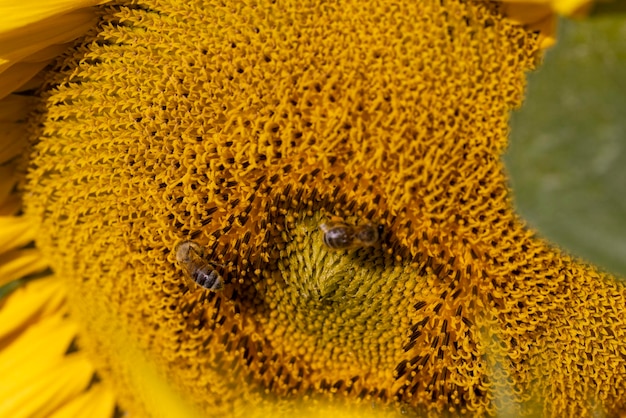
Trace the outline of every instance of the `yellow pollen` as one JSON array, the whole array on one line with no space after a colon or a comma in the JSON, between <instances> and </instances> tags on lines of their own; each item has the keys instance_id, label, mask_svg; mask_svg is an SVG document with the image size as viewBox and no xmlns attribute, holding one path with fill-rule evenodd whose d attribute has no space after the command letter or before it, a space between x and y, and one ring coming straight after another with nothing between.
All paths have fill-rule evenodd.
<instances>
[{"instance_id":1,"label":"yellow pollen","mask_svg":"<svg viewBox=\"0 0 626 418\"><path fill-rule=\"evenodd\" d=\"M594 405L610 415L626 407L625 288L613 278L571 258L534 236L513 212L500 157L506 146L508 113L523 99L525 73L534 67L542 45L539 35L504 18L500 3L451 0L397 1L211 1L202 2L150 1L126 5L115 4L97 7L98 25L50 67L29 124L29 161L22 183L26 218L36 226L35 243L68 289L68 306L79 327L81 349L71 366L88 376L82 355L89 355L104 380L115 384L120 406L134 415L160 415L160 407L201 412L213 416L297 416L440 415L446 412L476 415L549 413L558 416L583 415ZM367 241L330 249L320 226L335 219L351 227L377 226ZM195 283L194 274L209 265L224 283L209 290ZM192 242L193 254L179 252L181 242Z\"/></svg>"}]
</instances>

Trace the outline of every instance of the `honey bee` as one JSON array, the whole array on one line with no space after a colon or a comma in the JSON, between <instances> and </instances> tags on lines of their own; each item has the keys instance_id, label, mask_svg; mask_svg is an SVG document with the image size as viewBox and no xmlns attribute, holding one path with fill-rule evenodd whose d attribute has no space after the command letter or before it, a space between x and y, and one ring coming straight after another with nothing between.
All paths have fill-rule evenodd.
<instances>
[{"instance_id":1,"label":"honey bee","mask_svg":"<svg viewBox=\"0 0 626 418\"><path fill-rule=\"evenodd\" d=\"M376 227L369 223L358 226L351 226L341 222L332 222L328 223L322 223L319 227L324 234L323 239L324 244L328 247L335 250L345 250L363 247L373 246L379 241L382 227Z\"/></svg>"},{"instance_id":2,"label":"honey bee","mask_svg":"<svg viewBox=\"0 0 626 418\"><path fill-rule=\"evenodd\" d=\"M176 258L178 262L182 267L187 277L198 285L212 291L218 291L222 289L224 285L224 280L221 276L215 269L213 265L204 259L204 251L198 244L192 241L184 241L176 246Z\"/></svg>"}]
</instances>

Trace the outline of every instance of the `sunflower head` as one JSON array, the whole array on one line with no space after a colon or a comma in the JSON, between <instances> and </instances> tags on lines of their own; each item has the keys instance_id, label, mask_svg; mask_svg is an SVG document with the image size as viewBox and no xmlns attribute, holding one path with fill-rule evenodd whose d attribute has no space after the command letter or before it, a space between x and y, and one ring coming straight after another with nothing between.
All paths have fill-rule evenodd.
<instances>
[{"instance_id":1,"label":"sunflower head","mask_svg":"<svg viewBox=\"0 0 626 418\"><path fill-rule=\"evenodd\" d=\"M253 4L216 2L197 10L191 5L113 6L102 9L99 27L56 64L42 94L26 188L28 214L40 227L38 246L48 255L56 272L67 279L73 311L84 326L83 344L100 360L100 368L126 384L123 393L135 393L119 348L132 342L176 386L209 411L227 411L233 403L254 402L266 396L364 399L385 405L449 405L455 410L484 410L490 403L474 325L477 311L468 299L482 281L467 263L485 250L476 243L485 232L480 225L510 216L494 206L506 193L497 159L505 143L507 111L521 102L524 72L534 64L536 37L501 18L495 4L440 2L386 4L349 2L342 5L294 2ZM337 218L349 228L376 225L370 244L337 250L326 246L320 227ZM195 285L199 277L223 281L223 291ZM180 241L194 243L181 265ZM474 359L472 368L457 367L463 359Z\"/></svg>"},{"instance_id":2,"label":"sunflower head","mask_svg":"<svg viewBox=\"0 0 626 418\"><path fill-rule=\"evenodd\" d=\"M537 369L551 361L532 346L537 339L550 339L529 316L545 308L548 324L566 302L559 292L573 285L560 272L601 280L593 269L579 265L533 237L512 213L500 156L506 145L508 112L522 102L525 72L534 67L542 40L538 35L503 17L501 6L495 3L428 0L419 2L301 1L203 2L146 2L103 6L97 9L98 25L47 70L29 126L31 141L22 187L26 217L37 226L36 243L67 287L71 314L81 325L79 345L93 358L104 379L116 383L121 406L135 413L157 414L165 396L176 409L195 414L244 416L252 406L258 415L345 413L416 414L423 412L485 414L499 409L518 412L551 378ZM605 297L623 294L620 287L605 285Z\"/></svg>"}]
</instances>

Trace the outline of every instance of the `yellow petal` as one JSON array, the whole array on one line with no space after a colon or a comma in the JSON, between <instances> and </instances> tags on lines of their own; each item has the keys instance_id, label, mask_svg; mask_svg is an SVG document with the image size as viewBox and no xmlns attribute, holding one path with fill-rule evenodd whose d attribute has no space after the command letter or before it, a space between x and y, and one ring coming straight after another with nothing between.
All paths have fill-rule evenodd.
<instances>
[{"instance_id":1,"label":"yellow petal","mask_svg":"<svg viewBox=\"0 0 626 418\"><path fill-rule=\"evenodd\" d=\"M594 0L501 0L505 6L505 14L514 20L525 23L532 22L526 17L539 13L545 13L545 10L552 14L557 14L569 17L582 17L587 14L594 4Z\"/></svg>"},{"instance_id":2,"label":"yellow petal","mask_svg":"<svg viewBox=\"0 0 626 418\"><path fill-rule=\"evenodd\" d=\"M25 126L15 123L0 123L0 164L8 161L21 153L26 143Z\"/></svg>"},{"instance_id":3,"label":"yellow petal","mask_svg":"<svg viewBox=\"0 0 626 418\"><path fill-rule=\"evenodd\" d=\"M37 379L9 394L0 401L0 416L5 417L19 418L46 417L85 389L93 374L93 367L83 354L75 353L65 357L63 361L47 373Z\"/></svg>"},{"instance_id":4,"label":"yellow petal","mask_svg":"<svg viewBox=\"0 0 626 418\"><path fill-rule=\"evenodd\" d=\"M16 182L15 174L16 164L14 163L0 166L0 204L8 198L14 187Z\"/></svg>"},{"instance_id":5,"label":"yellow petal","mask_svg":"<svg viewBox=\"0 0 626 418\"><path fill-rule=\"evenodd\" d=\"M24 118L30 106L32 106L35 101L32 97L20 95L9 95L0 101L0 122L14 122ZM0 176L0 180L4 177Z\"/></svg>"},{"instance_id":6,"label":"yellow petal","mask_svg":"<svg viewBox=\"0 0 626 418\"><path fill-rule=\"evenodd\" d=\"M67 42L60 44L55 44L48 46L33 53L21 59L21 62L33 63L44 62L48 62L54 58L62 54L71 44L71 42ZM15 62L9 61L5 63L0 64L0 72L4 71Z\"/></svg>"},{"instance_id":7,"label":"yellow petal","mask_svg":"<svg viewBox=\"0 0 626 418\"><path fill-rule=\"evenodd\" d=\"M518 23L523 25L530 31L538 31L540 35L541 48L544 49L554 44L556 40L557 15L561 15L571 17L582 17L590 10L594 2L593 0L501 0L503 4L502 11L508 18Z\"/></svg>"},{"instance_id":8,"label":"yellow petal","mask_svg":"<svg viewBox=\"0 0 626 418\"><path fill-rule=\"evenodd\" d=\"M25 326L34 319L42 315L53 313L59 309L65 297L65 289L61 280L51 276L50 278L40 279L30 282L16 290L8 297L4 305L0 311L0 348L3 344L3 340L12 334Z\"/></svg>"},{"instance_id":9,"label":"yellow petal","mask_svg":"<svg viewBox=\"0 0 626 418\"><path fill-rule=\"evenodd\" d=\"M567 16L576 17L582 17L586 16L593 6L594 2L593 0L555 0L555 9L559 13Z\"/></svg>"},{"instance_id":10,"label":"yellow petal","mask_svg":"<svg viewBox=\"0 0 626 418\"><path fill-rule=\"evenodd\" d=\"M524 26L530 31L538 31L540 34L540 48L544 49L555 44L557 16L551 6L542 0L531 0L525 1L509 0L505 0L502 9L504 14L510 19L519 24Z\"/></svg>"},{"instance_id":11,"label":"yellow petal","mask_svg":"<svg viewBox=\"0 0 626 418\"><path fill-rule=\"evenodd\" d=\"M0 216L12 216L17 214L22 207L21 197L17 194L13 194L4 199L4 201L0 201Z\"/></svg>"},{"instance_id":12,"label":"yellow petal","mask_svg":"<svg viewBox=\"0 0 626 418\"><path fill-rule=\"evenodd\" d=\"M42 84L45 79L45 72L42 71L37 73L18 88L13 91L18 92L33 90L39 88ZM0 79L4 77L4 73L3 75Z\"/></svg>"},{"instance_id":13,"label":"yellow petal","mask_svg":"<svg viewBox=\"0 0 626 418\"><path fill-rule=\"evenodd\" d=\"M58 17L75 10L99 4L107 3L109 1L95 0L28 0L19 2L4 2L0 7L0 32L7 32L52 17Z\"/></svg>"},{"instance_id":14,"label":"yellow petal","mask_svg":"<svg viewBox=\"0 0 626 418\"><path fill-rule=\"evenodd\" d=\"M52 414L50 418L110 418L113 414L115 406L115 400L113 392L109 388L102 384L97 384Z\"/></svg>"},{"instance_id":15,"label":"yellow petal","mask_svg":"<svg viewBox=\"0 0 626 418\"><path fill-rule=\"evenodd\" d=\"M20 63L10 66L10 68L2 73L2 77L0 77L0 99L2 99L12 92L17 91L23 86L41 70L47 65L47 62L39 62L37 63Z\"/></svg>"},{"instance_id":16,"label":"yellow petal","mask_svg":"<svg viewBox=\"0 0 626 418\"><path fill-rule=\"evenodd\" d=\"M0 399L6 398L8 394L21 390L23 386L27 385L33 381L38 379L63 361L66 352L77 332L77 328L74 323L63 318L61 312L43 319L39 322L31 326L7 347L0 352L0 373L3 377L0 381Z\"/></svg>"},{"instance_id":17,"label":"yellow petal","mask_svg":"<svg viewBox=\"0 0 626 418\"><path fill-rule=\"evenodd\" d=\"M39 250L34 248L28 249L13 250L0 255L0 286L17 279L36 273L43 271L48 268L48 262L42 256Z\"/></svg>"},{"instance_id":18,"label":"yellow petal","mask_svg":"<svg viewBox=\"0 0 626 418\"><path fill-rule=\"evenodd\" d=\"M544 1L505 1L503 7L506 15L512 20L519 23L524 24L540 21L554 14L554 10Z\"/></svg>"},{"instance_id":19,"label":"yellow petal","mask_svg":"<svg viewBox=\"0 0 626 418\"><path fill-rule=\"evenodd\" d=\"M60 17L56 17L49 18L4 34L0 34L0 57L8 61L13 62L21 61L27 57L31 56L41 50L53 45L66 43L82 35L93 25L95 17L94 11L90 9L85 9ZM8 64L0 65L0 72L6 69ZM31 58L26 60L31 62L36 60Z\"/></svg>"},{"instance_id":20,"label":"yellow petal","mask_svg":"<svg viewBox=\"0 0 626 418\"><path fill-rule=\"evenodd\" d=\"M129 335L123 350L120 350L120 354L126 358L128 364L133 366L129 368L131 383L142 388L142 400L148 409L150 416L157 418L184 418L197 416L201 416L200 412L195 407L184 400L161 374L140 349L135 346Z\"/></svg>"},{"instance_id":21,"label":"yellow petal","mask_svg":"<svg viewBox=\"0 0 626 418\"><path fill-rule=\"evenodd\" d=\"M556 42L556 38L557 26L558 20L555 15L546 16L546 17L531 24L527 25L528 30L533 31L538 31L544 35L540 38L540 48L545 49L555 44Z\"/></svg>"},{"instance_id":22,"label":"yellow petal","mask_svg":"<svg viewBox=\"0 0 626 418\"><path fill-rule=\"evenodd\" d=\"M31 223L24 217L0 217L0 254L22 246L26 244L34 238L34 231Z\"/></svg>"},{"instance_id":23,"label":"yellow petal","mask_svg":"<svg viewBox=\"0 0 626 418\"><path fill-rule=\"evenodd\" d=\"M93 24L95 20L95 12L87 7L108 2L103 0L77 1L73 0L51 1L30 0L23 3L10 3L6 2L0 6L0 72L3 76L0 83L0 99L9 93L17 90L27 82L48 63L48 59L65 47L58 48L57 44L64 44L84 34Z\"/></svg>"}]
</instances>

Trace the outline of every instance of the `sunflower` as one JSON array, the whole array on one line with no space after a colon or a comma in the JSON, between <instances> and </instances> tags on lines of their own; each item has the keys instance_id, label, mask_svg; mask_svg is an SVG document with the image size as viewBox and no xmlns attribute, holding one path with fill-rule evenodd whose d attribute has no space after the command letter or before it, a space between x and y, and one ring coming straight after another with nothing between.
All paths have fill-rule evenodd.
<instances>
[{"instance_id":1,"label":"sunflower","mask_svg":"<svg viewBox=\"0 0 626 418\"><path fill-rule=\"evenodd\" d=\"M501 0L503 4L502 12L511 19L524 26L527 30L536 31L540 34L540 47L545 48L552 46L555 42L555 36L558 14L570 17L583 17L591 10L594 4L594 0Z\"/></svg>"},{"instance_id":2,"label":"sunflower","mask_svg":"<svg viewBox=\"0 0 626 418\"><path fill-rule=\"evenodd\" d=\"M625 289L615 278L573 258L535 236L514 213L500 157L506 146L508 113L522 102L525 78L552 37L553 26L510 12L502 3L448 0L345 2L251 0L192 2L59 2L5 23L0 51L3 81L0 197L0 243L3 298L0 313L0 416L110 416L126 411L135 416L386 416L536 414L563 416L618 413L626 406Z\"/></svg>"}]
</instances>

